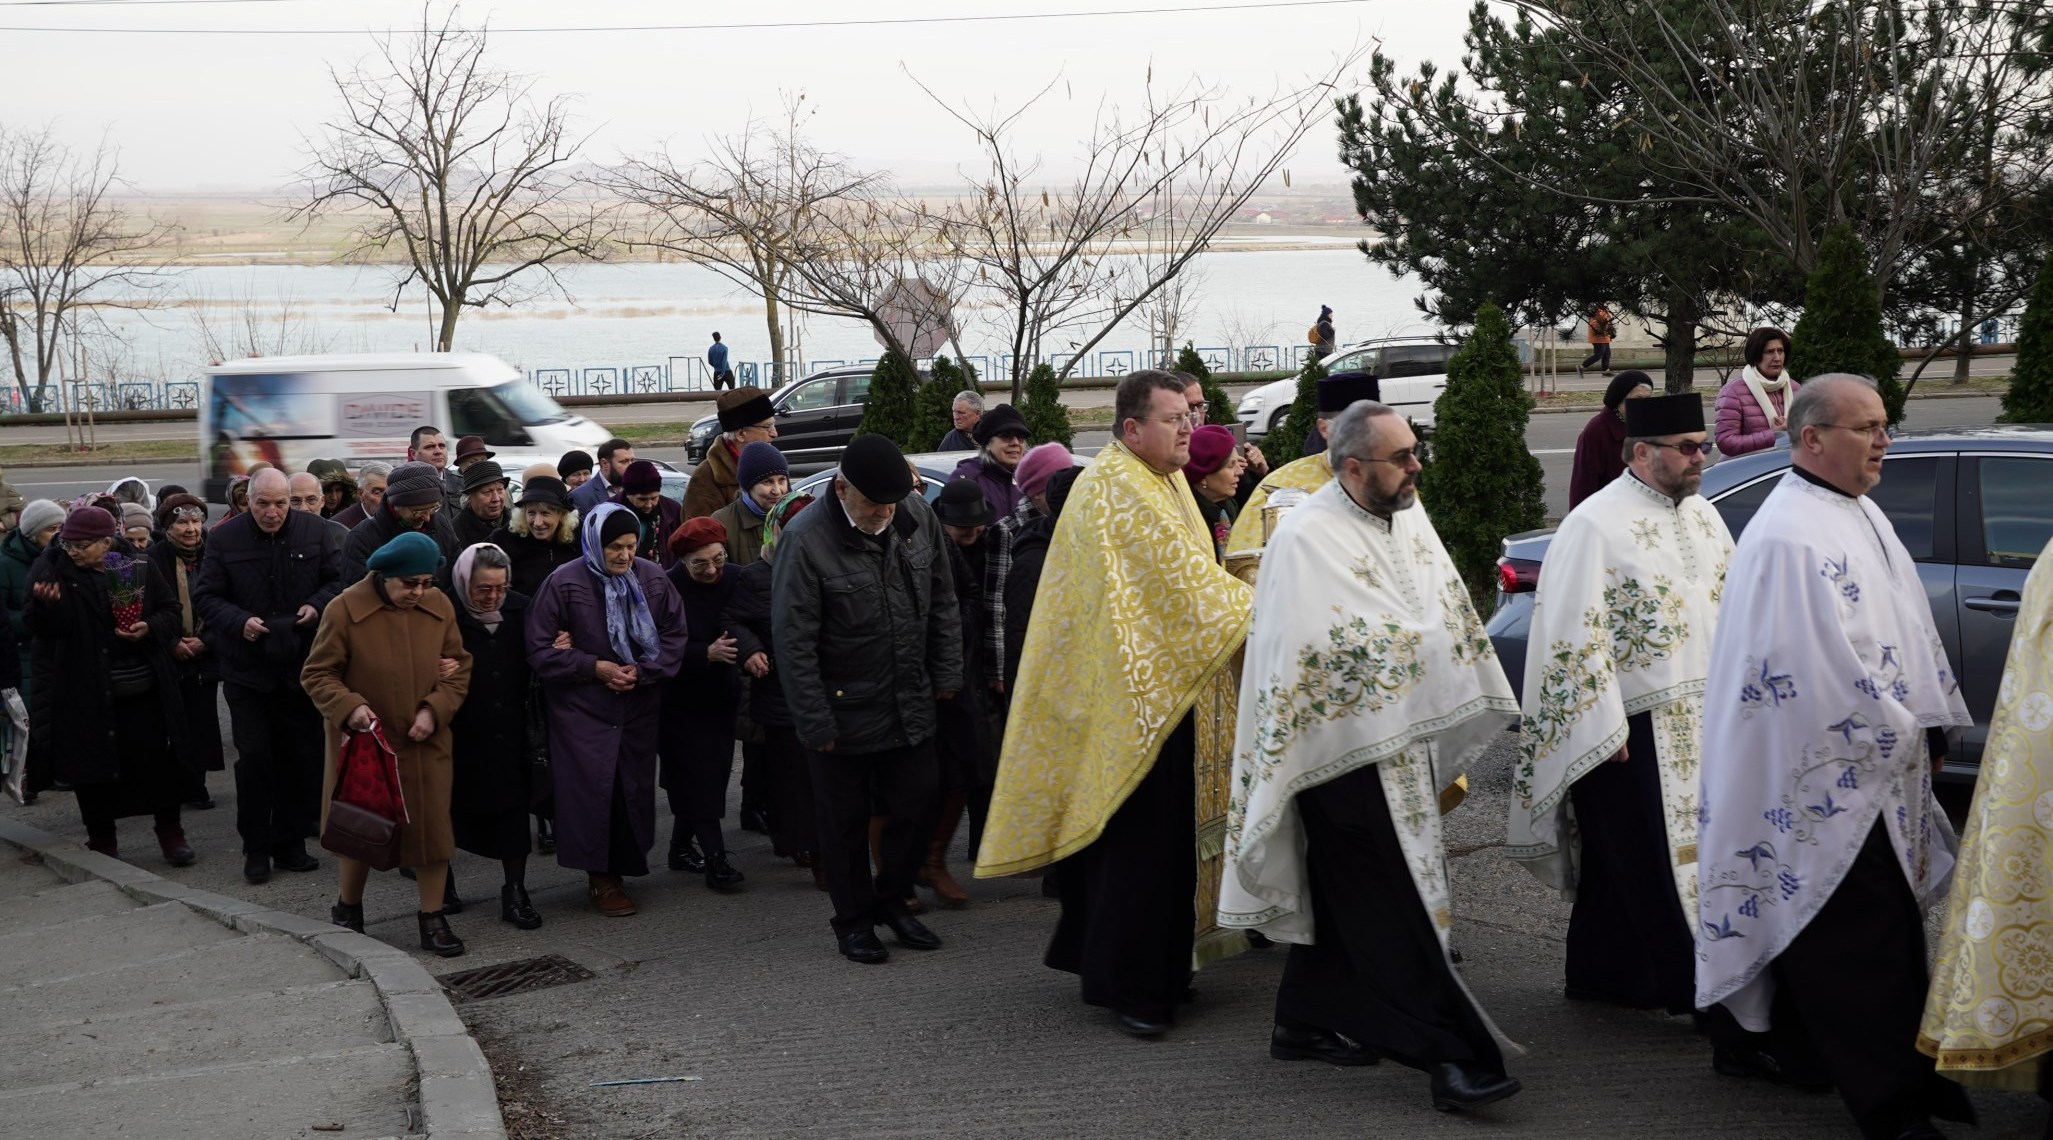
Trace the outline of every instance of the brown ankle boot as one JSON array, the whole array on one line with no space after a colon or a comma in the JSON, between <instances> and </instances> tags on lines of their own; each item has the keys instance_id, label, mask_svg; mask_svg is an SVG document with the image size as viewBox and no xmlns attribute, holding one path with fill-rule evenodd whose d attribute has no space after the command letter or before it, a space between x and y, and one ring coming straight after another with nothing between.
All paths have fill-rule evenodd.
<instances>
[{"instance_id":1,"label":"brown ankle boot","mask_svg":"<svg viewBox=\"0 0 2053 1140\"><path fill-rule=\"evenodd\" d=\"M958 793L944 796L935 834L931 842L925 863L916 874L916 882L934 891L938 904L946 908L957 909L966 906L969 900L965 890L952 876L946 862L947 852L964 809L965 797Z\"/></svg>"}]
</instances>

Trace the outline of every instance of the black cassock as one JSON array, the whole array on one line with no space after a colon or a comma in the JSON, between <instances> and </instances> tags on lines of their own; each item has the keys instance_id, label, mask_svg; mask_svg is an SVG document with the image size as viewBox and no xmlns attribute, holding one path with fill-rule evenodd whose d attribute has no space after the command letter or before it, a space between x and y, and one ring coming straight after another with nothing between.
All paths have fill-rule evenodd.
<instances>
[{"instance_id":1,"label":"black cassock","mask_svg":"<svg viewBox=\"0 0 2053 1140\"><path fill-rule=\"evenodd\" d=\"M1291 945L1277 997L1275 1021L1288 1027L1341 1033L1400 1063L1423 1069L1442 1063L1461 1063L1503 1072L1503 1055L1489 1027L1453 974L1432 919L1418 893L1393 824L1377 767L1367 764L1298 794L1316 942Z\"/></svg>"}]
</instances>

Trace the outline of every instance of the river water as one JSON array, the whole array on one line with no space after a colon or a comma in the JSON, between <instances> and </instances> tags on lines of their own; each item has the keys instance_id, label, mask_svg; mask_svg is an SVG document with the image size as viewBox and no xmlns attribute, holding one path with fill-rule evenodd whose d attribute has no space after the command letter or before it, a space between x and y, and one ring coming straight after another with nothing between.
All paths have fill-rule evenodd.
<instances>
[{"instance_id":1,"label":"river water","mask_svg":"<svg viewBox=\"0 0 2053 1140\"><path fill-rule=\"evenodd\" d=\"M158 307L141 312L107 312L107 325L123 348L113 359L123 379L173 380L193 377L209 361L201 320L234 343L248 344L251 326L265 353L423 351L433 343L431 312L418 289L394 302L393 272L384 266L257 266L182 267L156 294ZM701 359L713 331L721 331L736 363L769 360L762 301L710 270L690 263L575 264L558 272L570 296L543 296L518 307L466 311L459 326L456 349L492 353L526 370L648 367ZM1393 276L1337 237L1330 248L1243 250L1224 245L1196 259L1192 304L1178 341L1234 350L1229 364L1241 365L1246 345L1298 350L1321 305L1332 305L1342 340L1429 331L1430 326L1415 308L1416 281ZM877 356L878 348L866 325L810 316L802 329L806 362L849 362ZM985 302L960 315L965 351L999 365L1001 309ZM1148 326L1137 314L1100 343L1096 352L1145 351Z\"/></svg>"}]
</instances>

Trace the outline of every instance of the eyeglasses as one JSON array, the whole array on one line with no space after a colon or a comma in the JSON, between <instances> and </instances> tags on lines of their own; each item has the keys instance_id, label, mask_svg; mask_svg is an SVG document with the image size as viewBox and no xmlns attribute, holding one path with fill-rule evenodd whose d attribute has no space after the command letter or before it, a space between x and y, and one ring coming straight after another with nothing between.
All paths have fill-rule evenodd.
<instances>
[{"instance_id":1,"label":"eyeglasses","mask_svg":"<svg viewBox=\"0 0 2053 1140\"><path fill-rule=\"evenodd\" d=\"M1836 428L1860 434L1868 435L1872 439L1887 438L1888 428L1887 423L1870 426L1866 426L1826 423L1820 423L1812 426L1823 428Z\"/></svg>"},{"instance_id":2,"label":"eyeglasses","mask_svg":"<svg viewBox=\"0 0 2053 1140\"><path fill-rule=\"evenodd\" d=\"M1208 403L1201 401L1193 405L1189 405L1187 417L1192 423L1202 425L1207 415Z\"/></svg>"},{"instance_id":3,"label":"eyeglasses","mask_svg":"<svg viewBox=\"0 0 2053 1140\"><path fill-rule=\"evenodd\" d=\"M686 561L687 568L694 570L706 570L722 566L728 561L724 552L707 558L693 558Z\"/></svg>"},{"instance_id":4,"label":"eyeglasses","mask_svg":"<svg viewBox=\"0 0 2053 1140\"><path fill-rule=\"evenodd\" d=\"M1715 452L1715 445L1710 441L1686 441L1674 444L1650 440L1644 440L1651 446L1658 448L1667 448L1675 450L1687 458L1693 458L1701 454L1708 455Z\"/></svg>"},{"instance_id":5,"label":"eyeglasses","mask_svg":"<svg viewBox=\"0 0 2053 1140\"><path fill-rule=\"evenodd\" d=\"M421 576L399 577L392 579L399 587L412 591L424 591L433 585L433 578L431 574Z\"/></svg>"},{"instance_id":6,"label":"eyeglasses","mask_svg":"<svg viewBox=\"0 0 2053 1140\"><path fill-rule=\"evenodd\" d=\"M504 595L509 592L509 587L504 585L493 586L479 585L471 585L470 592L477 595L496 596Z\"/></svg>"},{"instance_id":7,"label":"eyeglasses","mask_svg":"<svg viewBox=\"0 0 2053 1140\"><path fill-rule=\"evenodd\" d=\"M1385 463L1400 466L1408 466L1415 462L1424 464L1426 455L1423 445L1414 448L1404 449L1399 451L1386 458L1368 458L1360 461L1371 463Z\"/></svg>"},{"instance_id":8,"label":"eyeglasses","mask_svg":"<svg viewBox=\"0 0 2053 1140\"><path fill-rule=\"evenodd\" d=\"M173 520L184 520L191 519L204 521L207 512L204 508L191 506L184 506L175 509L172 514Z\"/></svg>"}]
</instances>

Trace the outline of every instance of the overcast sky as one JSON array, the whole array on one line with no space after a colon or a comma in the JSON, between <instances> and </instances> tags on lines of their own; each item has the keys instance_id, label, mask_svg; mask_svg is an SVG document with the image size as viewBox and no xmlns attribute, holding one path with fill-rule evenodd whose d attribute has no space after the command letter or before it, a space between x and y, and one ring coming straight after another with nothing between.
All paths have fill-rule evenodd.
<instances>
[{"instance_id":1,"label":"overcast sky","mask_svg":"<svg viewBox=\"0 0 2053 1140\"><path fill-rule=\"evenodd\" d=\"M667 141L680 157L699 154L703 139L779 109L781 91L803 91L818 109L811 126L816 143L912 181L937 181L971 149L963 130L932 106L899 68L904 62L935 90L982 107L1017 103L1059 76L1068 81L1022 135L1054 165L1071 153L1100 97L1133 104L1152 60L1157 84L1194 75L1250 94L1309 77L1355 40L1377 39L1408 68L1420 58L1456 64L1468 5L1457 0L1376 0L1168 14L1061 17L1046 14L1213 4L1226 0L786 0L720 4L674 0L474 0L460 9L467 22L489 21L496 29L1043 13L1038 18L989 22L755 29L495 34L491 51L502 66L535 74L540 92L575 95L577 121L594 136L587 157L602 162ZM16 128L54 122L65 140L89 146L103 131L120 147L123 173L146 192L282 186L301 161L302 135L316 132L337 105L327 72L373 51L371 31L417 23L421 6L411 0L126 0L122 2L0 0L0 26L51 27L346 29L347 35L101 34L0 30L0 121ZM1313 133L1292 166L1295 184L1341 181L1330 129Z\"/></svg>"}]
</instances>

